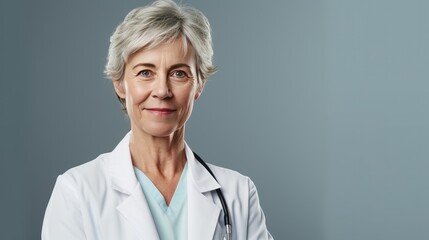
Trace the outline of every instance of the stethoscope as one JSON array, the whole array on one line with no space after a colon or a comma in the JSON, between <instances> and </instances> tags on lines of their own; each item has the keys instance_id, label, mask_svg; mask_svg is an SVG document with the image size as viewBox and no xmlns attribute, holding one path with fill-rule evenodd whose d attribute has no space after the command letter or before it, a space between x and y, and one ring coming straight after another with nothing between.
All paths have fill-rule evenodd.
<instances>
[{"instance_id":1,"label":"stethoscope","mask_svg":"<svg viewBox=\"0 0 429 240\"><path fill-rule=\"evenodd\" d=\"M221 203L224 214L224 219L226 231L226 235L225 235L224 239L229 240L233 239L232 238L232 228L230 216L229 212L224 196L220 188L215 190ZM194 151L194 155L198 162L200 162L204 167L213 177L216 181L218 181L217 180L215 176L207 164L203 161L201 157L199 157Z\"/></svg>"}]
</instances>

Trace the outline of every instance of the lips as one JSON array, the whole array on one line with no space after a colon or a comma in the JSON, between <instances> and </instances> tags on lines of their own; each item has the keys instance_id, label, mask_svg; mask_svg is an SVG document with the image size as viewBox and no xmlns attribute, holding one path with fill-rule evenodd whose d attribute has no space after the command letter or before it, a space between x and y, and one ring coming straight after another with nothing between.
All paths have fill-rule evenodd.
<instances>
[{"instance_id":1,"label":"lips","mask_svg":"<svg viewBox=\"0 0 429 240\"><path fill-rule=\"evenodd\" d=\"M175 109L167 108L145 108L145 110L149 111L156 114L168 114L172 113L176 111Z\"/></svg>"}]
</instances>

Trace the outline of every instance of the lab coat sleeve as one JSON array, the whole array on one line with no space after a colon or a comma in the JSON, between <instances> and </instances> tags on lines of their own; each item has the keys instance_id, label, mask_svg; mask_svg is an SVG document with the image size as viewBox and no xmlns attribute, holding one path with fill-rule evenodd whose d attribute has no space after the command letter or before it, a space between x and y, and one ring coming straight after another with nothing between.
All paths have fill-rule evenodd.
<instances>
[{"instance_id":1,"label":"lab coat sleeve","mask_svg":"<svg viewBox=\"0 0 429 240\"><path fill-rule=\"evenodd\" d=\"M82 215L76 189L72 187L74 186L62 176L59 176L56 183L45 213L41 236L42 240L68 240L75 239L84 240L86 238L83 226Z\"/></svg>"},{"instance_id":2,"label":"lab coat sleeve","mask_svg":"<svg viewBox=\"0 0 429 240\"><path fill-rule=\"evenodd\" d=\"M272 240L273 238L268 231L264 214L259 202L259 198L255 184L248 178L249 184L249 213L248 217L247 240Z\"/></svg>"}]
</instances>

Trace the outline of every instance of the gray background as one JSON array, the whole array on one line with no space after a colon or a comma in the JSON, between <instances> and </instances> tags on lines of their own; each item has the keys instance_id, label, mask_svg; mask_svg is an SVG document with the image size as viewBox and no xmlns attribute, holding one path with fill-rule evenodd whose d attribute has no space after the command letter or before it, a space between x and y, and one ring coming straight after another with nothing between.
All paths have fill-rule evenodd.
<instances>
[{"instance_id":1,"label":"gray background","mask_svg":"<svg viewBox=\"0 0 429 240\"><path fill-rule=\"evenodd\" d=\"M203 11L212 22L215 57L219 72L210 79L188 125L187 142L210 162L237 170L251 177L257 185L269 228L276 239L329 240L429 239L429 66L429 0L344 0L230 1L192 0L187 2ZM43 214L57 175L72 167L92 159L102 152L110 151L129 129L128 119L122 115L110 82L102 75L110 34L130 9L145 3L141 1L25 0L3 0L0 4L1 32L1 143L0 182L1 186L0 223L0 239L39 239Z\"/></svg>"}]
</instances>

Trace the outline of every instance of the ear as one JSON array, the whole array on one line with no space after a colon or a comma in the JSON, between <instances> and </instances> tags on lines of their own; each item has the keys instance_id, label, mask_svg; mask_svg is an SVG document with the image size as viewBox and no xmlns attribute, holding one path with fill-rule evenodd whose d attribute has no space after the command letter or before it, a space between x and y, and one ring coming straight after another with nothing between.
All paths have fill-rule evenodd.
<instances>
[{"instance_id":1,"label":"ear","mask_svg":"<svg viewBox=\"0 0 429 240\"><path fill-rule=\"evenodd\" d=\"M113 80L113 83L116 94L121 98L125 99L125 90L123 84L123 80Z\"/></svg>"},{"instance_id":2,"label":"ear","mask_svg":"<svg viewBox=\"0 0 429 240\"><path fill-rule=\"evenodd\" d=\"M197 90L194 97L194 101L195 101L199 98L202 93L204 88L204 84L203 81L200 83L198 83Z\"/></svg>"}]
</instances>

